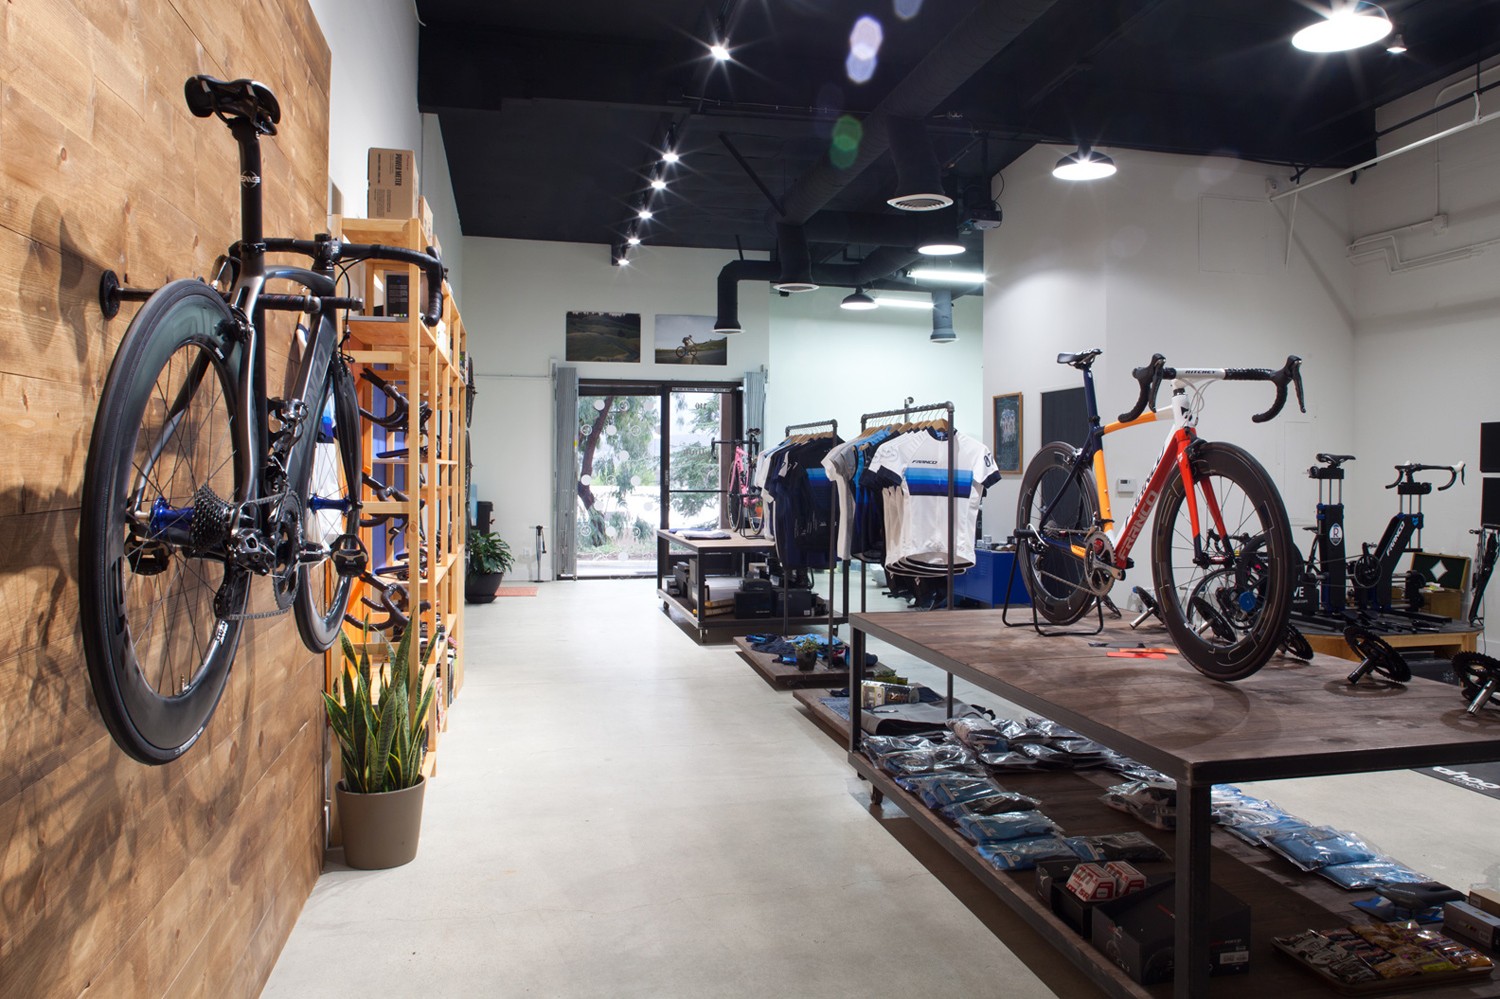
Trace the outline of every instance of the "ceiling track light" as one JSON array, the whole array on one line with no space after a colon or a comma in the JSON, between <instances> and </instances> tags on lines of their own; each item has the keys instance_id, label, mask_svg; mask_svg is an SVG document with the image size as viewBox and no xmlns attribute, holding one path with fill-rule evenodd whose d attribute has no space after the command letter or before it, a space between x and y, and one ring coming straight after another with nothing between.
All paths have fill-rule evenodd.
<instances>
[{"instance_id":1,"label":"ceiling track light","mask_svg":"<svg viewBox=\"0 0 1500 999\"><path fill-rule=\"evenodd\" d=\"M650 186L652 190L659 191L664 191L668 185L665 180L658 176L652 178L650 181Z\"/></svg>"},{"instance_id":2,"label":"ceiling track light","mask_svg":"<svg viewBox=\"0 0 1500 999\"><path fill-rule=\"evenodd\" d=\"M1326 13L1320 12L1321 19L1295 33L1290 42L1297 49L1313 53L1326 53L1348 51L1378 42L1392 32L1393 25L1383 9L1369 0L1334 0Z\"/></svg>"},{"instance_id":3,"label":"ceiling track light","mask_svg":"<svg viewBox=\"0 0 1500 999\"><path fill-rule=\"evenodd\" d=\"M641 237L632 231L627 237L627 245L633 247L641 245Z\"/></svg>"},{"instance_id":4,"label":"ceiling track light","mask_svg":"<svg viewBox=\"0 0 1500 999\"><path fill-rule=\"evenodd\" d=\"M637 213L638 218L643 221L649 220L653 217L653 213L649 208L642 206Z\"/></svg>"},{"instance_id":5,"label":"ceiling track light","mask_svg":"<svg viewBox=\"0 0 1500 999\"><path fill-rule=\"evenodd\" d=\"M611 251L611 262L613 266L625 267L629 265L628 249L626 245L614 245Z\"/></svg>"},{"instance_id":6,"label":"ceiling track light","mask_svg":"<svg viewBox=\"0 0 1500 999\"><path fill-rule=\"evenodd\" d=\"M1094 150L1087 143L1082 143L1075 152L1067 154L1058 160L1052 172L1054 178L1071 181L1085 181L1101 179L1111 176L1118 171L1112 158Z\"/></svg>"},{"instance_id":7,"label":"ceiling track light","mask_svg":"<svg viewBox=\"0 0 1500 999\"><path fill-rule=\"evenodd\" d=\"M982 271L968 271L945 268L912 268L907 275L914 280L928 281L959 285L983 284L987 278Z\"/></svg>"},{"instance_id":8,"label":"ceiling track light","mask_svg":"<svg viewBox=\"0 0 1500 999\"><path fill-rule=\"evenodd\" d=\"M864 292L862 288L856 287L853 293L845 297L840 304L842 309L853 311L866 311L878 308L876 301Z\"/></svg>"},{"instance_id":9,"label":"ceiling track light","mask_svg":"<svg viewBox=\"0 0 1500 999\"><path fill-rule=\"evenodd\" d=\"M721 63L731 60L731 53L729 48L725 41L720 40L716 40L708 46L709 54L715 61Z\"/></svg>"},{"instance_id":10,"label":"ceiling track light","mask_svg":"<svg viewBox=\"0 0 1500 999\"><path fill-rule=\"evenodd\" d=\"M1386 46L1386 52L1393 54L1405 54L1408 50L1407 46L1404 40L1404 36L1398 32Z\"/></svg>"}]
</instances>

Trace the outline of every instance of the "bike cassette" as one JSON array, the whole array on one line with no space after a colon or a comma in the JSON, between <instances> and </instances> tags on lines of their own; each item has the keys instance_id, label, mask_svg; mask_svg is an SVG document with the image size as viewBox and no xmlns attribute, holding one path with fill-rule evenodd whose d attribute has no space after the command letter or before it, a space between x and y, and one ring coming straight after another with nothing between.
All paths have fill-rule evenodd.
<instances>
[{"instance_id":1,"label":"bike cassette","mask_svg":"<svg viewBox=\"0 0 1500 999\"><path fill-rule=\"evenodd\" d=\"M368 565L368 555L360 538L355 534L342 534L334 541L330 549L329 557L339 576L352 578L357 577L364 573Z\"/></svg>"}]
</instances>

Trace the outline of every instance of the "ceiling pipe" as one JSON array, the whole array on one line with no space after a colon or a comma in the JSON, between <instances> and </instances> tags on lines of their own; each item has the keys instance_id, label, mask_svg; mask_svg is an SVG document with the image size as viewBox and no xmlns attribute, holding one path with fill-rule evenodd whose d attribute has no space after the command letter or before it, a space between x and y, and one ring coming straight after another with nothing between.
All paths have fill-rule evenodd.
<instances>
[{"instance_id":1,"label":"ceiling pipe","mask_svg":"<svg viewBox=\"0 0 1500 999\"><path fill-rule=\"evenodd\" d=\"M812 264L806 236L801 226L777 224L777 242L779 263L780 267L775 286L778 291L793 293L816 291L819 286L812 278Z\"/></svg>"},{"instance_id":2,"label":"ceiling pipe","mask_svg":"<svg viewBox=\"0 0 1500 999\"><path fill-rule=\"evenodd\" d=\"M781 265L776 260L732 260L722 268L717 279L717 313L713 332L731 334L741 332L743 328L738 317L738 284L743 281L774 282L781 276ZM894 276L892 271L886 271L880 277L867 280L862 274L863 266L851 264L818 264L811 267L811 279L821 287L862 288L866 290L910 292L914 293L960 295L966 293L965 289L935 289L930 286Z\"/></svg>"},{"instance_id":3,"label":"ceiling pipe","mask_svg":"<svg viewBox=\"0 0 1500 999\"><path fill-rule=\"evenodd\" d=\"M890 147L889 119L893 118L925 118L1055 4L1055 0L1009 0L1009 2L981 2L897 85L863 121L863 137L853 163L842 170L824 158L795 184L784 200L786 223L804 224Z\"/></svg>"},{"instance_id":4,"label":"ceiling pipe","mask_svg":"<svg viewBox=\"0 0 1500 999\"><path fill-rule=\"evenodd\" d=\"M914 119L892 117L888 123L892 155L897 171L897 187L887 204L899 210L909 212L925 212L938 210L953 204L953 199L944 192L941 174L931 141L922 122Z\"/></svg>"},{"instance_id":5,"label":"ceiling pipe","mask_svg":"<svg viewBox=\"0 0 1500 999\"><path fill-rule=\"evenodd\" d=\"M939 236L952 240L958 236L957 209L950 206L930 213L912 214L884 214L823 211L813 217L802 227L809 241L870 246L915 247L932 237Z\"/></svg>"},{"instance_id":6,"label":"ceiling pipe","mask_svg":"<svg viewBox=\"0 0 1500 999\"><path fill-rule=\"evenodd\" d=\"M934 289L932 293L933 309L933 327L929 338L931 342L941 344L953 343L957 338L952 321L952 294L950 289Z\"/></svg>"}]
</instances>

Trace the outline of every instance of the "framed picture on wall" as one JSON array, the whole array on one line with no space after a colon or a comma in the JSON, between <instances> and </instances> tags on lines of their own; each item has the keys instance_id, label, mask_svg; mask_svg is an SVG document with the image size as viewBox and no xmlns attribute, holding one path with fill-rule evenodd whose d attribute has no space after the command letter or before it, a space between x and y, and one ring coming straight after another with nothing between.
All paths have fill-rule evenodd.
<instances>
[{"instance_id":1,"label":"framed picture on wall","mask_svg":"<svg viewBox=\"0 0 1500 999\"><path fill-rule=\"evenodd\" d=\"M690 364L726 366L728 340L726 335L713 333L714 317L708 316L676 314L658 314L655 319L655 361L659 364Z\"/></svg>"},{"instance_id":2,"label":"framed picture on wall","mask_svg":"<svg viewBox=\"0 0 1500 999\"><path fill-rule=\"evenodd\" d=\"M994 442L993 451L998 471L1011 474L1020 473L1022 466L1021 450L1022 444L1023 397L1021 392L993 396Z\"/></svg>"},{"instance_id":3,"label":"framed picture on wall","mask_svg":"<svg viewBox=\"0 0 1500 999\"><path fill-rule=\"evenodd\" d=\"M641 316L634 313L568 312L566 316L565 356L568 362L639 362L641 354Z\"/></svg>"}]
</instances>

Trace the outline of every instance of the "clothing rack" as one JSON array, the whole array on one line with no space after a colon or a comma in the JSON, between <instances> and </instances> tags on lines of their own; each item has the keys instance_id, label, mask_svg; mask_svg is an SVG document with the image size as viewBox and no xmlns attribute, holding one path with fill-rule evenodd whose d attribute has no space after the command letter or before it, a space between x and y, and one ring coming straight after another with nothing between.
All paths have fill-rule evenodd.
<instances>
[{"instance_id":1,"label":"clothing rack","mask_svg":"<svg viewBox=\"0 0 1500 999\"><path fill-rule=\"evenodd\" d=\"M829 548L829 584L827 614L828 642L828 651L831 657L836 630L834 606L835 592L835 568L837 564L837 521L840 511L835 498L830 498ZM784 438L789 438L794 431L826 429L829 435L837 437L838 419L828 419L789 425L785 427ZM789 626L788 603L788 585L789 573L786 565L782 562L781 571L782 581L781 585L783 610L781 632L783 639L787 637ZM846 563L844 577L845 611L848 607L848 576Z\"/></svg>"},{"instance_id":2,"label":"clothing rack","mask_svg":"<svg viewBox=\"0 0 1500 999\"><path fill-rule=\"evenodd\" d=\"M947 511L948 515L947 534L948 553L946 579L947 589L946 610L955 611L954 590L956 547L956 492L955 477L956 449L953 402L949 401L913 406L913 397L907 396L901 408L862 414L861 419L861 436L873 422L901 417L903 422L911 422L912 415L942 411L945 415L948 451ZM864 662L855 663L856 653L852 645L848 655L850 666L850 709L852 745L857 749L861 738L862 689ZM952 718L954 701L954 680L952 672L948 672L946 686L947 715ZM867 598L866 563L861 559L861 611L865 612ZM863 642L859 655L863 658Z\"/></svg>"},{"instance_id":3,"label":"clothing rack","mask_svg":"<svg viewBox=\"0 0 1500 999\"><path fill-rule=\"evenodd\" d=\"M912 415L941 411L946 414L948 454L948 530L947 534L948 554L946 609L954 610L954 561L956 553L956 503L955 470L956 454L954 418L954 404L950 401L913 406L913 398L909 396L901 408L863 414L861 418L861 435L867 430L873 422L899 417L905 422L911 422ZM861 563L861 611L865 612L867 599L864 559Z\"/></svg>"}]
</instances>

